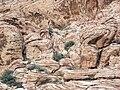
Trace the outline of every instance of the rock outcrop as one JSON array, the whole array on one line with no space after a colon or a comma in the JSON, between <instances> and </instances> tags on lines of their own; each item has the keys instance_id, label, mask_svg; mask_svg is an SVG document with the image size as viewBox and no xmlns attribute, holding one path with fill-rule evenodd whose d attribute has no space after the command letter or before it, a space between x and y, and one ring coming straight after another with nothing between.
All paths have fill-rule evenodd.
<instances>
[{"instance_id":1,"label":"rock outcrop","mask_svg":"<svg viewBox=\"0 0 120 90\"><path fill-rule=\"evenodd\" d=\"M5 24L5 22L1 22L0 27L0 62L1 62L0 64L3 65L8 65L12 63L13 61L18 60L22 61L22 53L23 43L23 39L22 35L19 30L20 29L18 29L14 26Z\"/></svg>"},{"instance_id":2,"label":"rock outcrop","mask_svg":"<svg viewBox=\"0 0 120 90\"><path fill-rule=\"evenodd\" d=\"M0 67L1 73L0 77L2 77L0 85L0 90L19 90L20 87L23 90L120 90L120 0L4 0L6 1L1 0L0 3ZM8 76L4 75L4 70Z\"/></svg>"}]
</instances>

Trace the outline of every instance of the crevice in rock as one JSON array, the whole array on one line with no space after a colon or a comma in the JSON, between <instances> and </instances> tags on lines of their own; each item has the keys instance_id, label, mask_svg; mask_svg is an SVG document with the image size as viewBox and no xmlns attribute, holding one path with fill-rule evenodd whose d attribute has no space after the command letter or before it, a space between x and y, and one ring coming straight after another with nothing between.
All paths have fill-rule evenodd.
<instances>
[{"instance_id":1,"label":"crevice in rock","mask_svg":"<svg viewBox=\"0 0 120 90\"><path fill-rule=\"evenodd\" d=\"M74 81L88 81L93 80L97 80L97 78L88 78L84 79L64 79L65 82Z\"/></svg>"},{"instance_id":2,"label":"crevice in rock","mask_svg":"<svg viewBox=\"0 0 120 90\"><path fill-rule=\"evenodd\" d=\"M51 72L53 74L58 71L61 67L61 65L59 65L59 68Z\"/></svg>"},{"instance_id":3,"label":"crevice in rock","mask_svg":"<svg viewBox=\"0 0 120 90\"><path fill-rule=\"evenodd\" d=\"M98 68L100 64L101 58L102 53L103 49L101 49L98 55L98 59L96 64L96 68Z\"/></svg>"},{"instance_id":4,"label":"crevice in rock","mask_svg":"<svg viewBox=\"0 0 120 90\"><path fill-rule=\"evenodd\" d=\"M26 42L25 45L38 40L43 40L41 39L33 39L33 40Z\"/></svg>"},{"instance_id":5,"label":"crevice in rock","mask_svg":"<svg viewBox=\"0 0 120 90\"><path fill-rule=\"evenodd\" d=\"M26 46L23 46L22 54L23 60L24 61L28 60L27 59L26 52Z\"/></svg>"},{"instance_id":6,"label":"crevice in rock","mask_svg":"<svg viewBox=\"0 0 120 90\"><path fill-rule=\"evenodd\" d=\"M20 29L24 29L15 21L19 21L18 20L17 18L13 18L10 20L8 19L0 20L6 22L11 25L15 26Z\"/></svg>"},{"instance_id":7,"label":"crevice in rock","mask_svg":"<svg viewBox=\"0 0 120 90\"><path fill-rule=\"evenodd\" d=\"M111 79L120 79L120 77L116 76L112 76L114 77L111 76L109 77L102 77L96 78L97 80L102 79L108 79L106 80Z\"/></svg>"}]
</instances>

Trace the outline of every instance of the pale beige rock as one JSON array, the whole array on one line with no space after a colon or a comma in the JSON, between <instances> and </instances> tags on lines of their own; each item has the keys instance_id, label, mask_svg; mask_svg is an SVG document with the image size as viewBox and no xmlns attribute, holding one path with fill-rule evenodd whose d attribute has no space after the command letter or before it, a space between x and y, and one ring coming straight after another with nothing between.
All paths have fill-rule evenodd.
<instances>
[{"instance_id":1,"label":"pale beige rock","mask_svg":"<svg viewBox=\"0 0 120 90\"><path fill-rule=\"evenodd\" d=\"M9 64L11 65L0 66L0 70L2 71L6 69L12 70L14 71L13 76L15 76L17 81L23 82L24 90L35 90L96 90L100 89L107 90L120 90L120 71L119 73L120 67L120 45L119 47L120 37L119 33L120 31L120 1L114 0L110 5L105 7L104 9L100 10L99 14L92 20L88 17L93 17L96 13L98 7L100 8L104 7L105 4L109 4L112 0L11 0L1 0L5 3L0 4L0 60L0 64ZM58 61L53 60L53 51L57 51L58 53L63 54L64 58ZM76 42L75 44L69 48L68 52L64 49L65 43L70 41ZM28 67L30 67L35 65L32 70L28 70ZM5 86L5 89L14 90L14 88L12 89ZM24 64L24 61L21 61L22 59L29 63ZM0 89L4 86L2 83ZM85 13L87 15L81 15ZM78 21L71 22L75 20ZM107 2L108 3L102 3Z\"/></svg>"},{"instance_id":2,"label":"pale beige rock","mask_svg":"<svg viewBox=\"0 0 120 90\"><path fill-rule=\"evenodd\" d=\"M26 65L21 61L16 61L12 62L9 66L8 69L14 71L19 68L25 68Z\"/></svg>"},{"instance_id":3,"label":"pale beige rock","mask_svg":"<svg viewBox=\"0 0 120 90\"><path fill-rule=\"evenodd\" d=\"M103 49L102 54L101 54L100 65L99 66L101 68L106 66L109 65L110 57L113 56L115 57L115 56L119 56L120 55L120 45L117 45L117 44L112 44L109 46ZM113 60L111 59L111 62L114 62L114 59ZM119 59L118 59L119 60ZM119 62L119 61L118 62Z\"/></svg>"},{"instance_id":4,"label":"pale beige rock","mask_svg":"<svg viewBox=\"0 0 120 90\"><path fill-rule=\"evenodd\" d=\"M102 85L98 86L93 86L87 89L88 90L117 90L119 89L109 86L103 86L105 85L101 86Z\"/></svg>"},{"instance_id":5,"label":"pale beige rock","mask_svg":"<svg viewBox=\"0 0 120 90\"><path fill-rule=\"evenodd\" d=\"M39 88L42 90L50 90L48 89L53 90L66 90L68 89L62 86L63 85L50 84L45 84L47 85L43 85Z\"/></svg>"},{"instance_id":6,"label":"pale beige rock","mask_svg":"<svg viewBox=\"0 0 120 90\"><path fill-rule=\"evenodd\" d=\"M25 74L24 79L26 80L27 84L33 84L37 86L38 86L49 83L59 84L63 82L62 78L61 77L51 76L51 75L36 73L30 72L27 74Z\"/></svg>"},{"instance_id":7,"label":"pale beige rock","mask_svg":"<svg viewBox=\"0 0 120 90\"><path fill-rule=\"evenodd\" d=\"M65 80L77 80L92 79L102 79L100 78L107 79L119 79L120 77L120 73L118 69L115 70L114 68L114 70L106 68L102 69L84 69L74 70L76 69L70 70L63 70L61 71L65 74L63 76Z\"/></svg>"},{"instance_id":8,"label":"pale beige rock","mask_svg":"<svg viewBox=\"0 0 120 90\"><path fill-rule=\"evenodd\" d=\"M43 60L36 62L36 66L37 65L47 70L48 73L53 73L60 68L60 67L59 63L51 59L45 59L47 60Z\"/></svg>"},{"instance_id":9,"label":"pale beige rock","mask_svg":"<svg viewBox=\"0 0 120 90\"><path fill-rule=\"evenodd\" d=\"M55 50L55 51L62 52L63 52L64 48L64 41L65 41L63 37L62 38L62 33L63 32L59 33L60 31L58 30L53 30L56 31L56 32L59 31L58 33L61 35L57 35L56 33L53 33L52 39L54 42L53 43L54 45L53 46Z\"/></svg>"},{"instance_id":10,"label":"pale beige rock","mask_svg":"<svg viewBox=\"0 0 120 90\"><path fill-rule=\"evenodd\" d=\"M0 83L0 90L5 90L9 87L7 85Z\"/></svg>"},{"instance_id":11,"label":"pale beige rock","mask_svg":"<svg viewBox=\"0 0 120 90\"><path fill-rule=\"evenodd\" d=\"M25 84L24 87L28 90L36 90L36 88L34 84Z\"/></svg>"},{"instance_id":12,"label":"pale beige rock","mask_svg":"<svg viewBox=\"0 0 120 90\"><path fill-rule=\"evenodd\" d=\"M120 67L120 56L111 56L109 62L109 67L114 69L118 69L119 71Z\"/></svg>"},{"instance_id":13,"label":"pale beige rock","mask_svg":"<svg viewBox=\"0 0 120 90\"><path fill-rule=\"evenodd\" d=\"M5 25L0 25L0 29L1 41L0 40L1 46L0 44L1 48L1 55L0 53L1 59L1 64L9 65L10 63L16 60L22 60L23 59L22 56L23 43L23 39L21 34L17 28L13 26L4 24Z\"/></svg>"},{"instance_id":14,"label":"pale beige rock","mask_svg":"<svg viewBox=\"0 0 120 90\"><path fill-rule=\"evenodd\" d=\"M80 80L85 79L94 79L95 74L96 76L97 70L93 70L95 69L91 70L84 69L82 70L69 70L65 72L64 76L63 76L65 80L79 80L82 79Z\"/></svg>"},{"instance_id":15,"label":"pale beige rock","mask_svg":"<svg viewBox=\"0 0 120 90\"><path fill-rule=\"evenodd\" d=\"M82 47L81 52L81 60L84 61L82 62L87 64L82 64L84 68L85 67L96 67L97 61L98 59L99 61L99 53L100 53L99 49L104 47L108 45L109 45L109 44L114 37L115 33L116 35L117 27L116 29L117 24L115 20L116 19L111 19L107 21L103 24L105 25L99 24L99 26L94 26L94 28L92 24L91 29L87 30L87 27L86 30L81 31L80 35L81 39L79 40L82 42L81 49ZM101 38L99 39L96 38ZM89 65L87 66L84 65ZM109 33L111 34L108 34Z\"/></svg>"},{"instance_id":16,"label":"pale beige rock","mask_svg":"<svg viewBox=\"0 0 120 90\"><path fill-rule=\"evenodd\" d=\"M25 39L26 54L26 58L30 60L34 60L32 61L37 60L49 59L49 58L53 56L51 54L53 53L49 50L52 48L52 43L51 39L49 35L49 32L44 30L38 33L31 33L26 36Z\"/></svg>"},{"instance_id":17,"label":"pale beige rock","mask_svg":"<svg viewBox=\"0 0 120 90\"><path fill-rule=\"evenodd\" d=\"M88 13L86 14L90 17L92 17L96 14L97 10L97 0L96 1L92 0L88 1L90 0L83 1L85 0L56 0L58 1L52 0L34 0L21 0L17 1L13 1L6 4L5 2L3 6L2 3L0 7L0 12L7 13L5 12L10 12L17 13L19 17L20 16L24 17L37 24L45 28L48 24L49 21L52 21L53 27L57 28L61 28L69 23L69 22L77 20L83 18L81 19L86 19L86 15L83 13ZM93 9L95 10L92 10Z\"/></svg>"},{"instance_id":18,"label":"pale beige rock","mask_svg":"<svg viewBox=\"0 0 120 90\"><path fill-rule=\"evenodd\" d=\"M45 83L47 79L47 75L46 74L42 74L31 72L27 73L29 74L25 74L24 78L28 84L31 83L36 84L34 85L39 84L39 85Z\"/></svg>"},{"instance_id":19,"label":"pale beige rock","mask_svg":"<svg viewBox=\"0 0 120 90\"><path fill-rule=\"evenodd\" d=\"M105 68L103 69L98 69L98 73L95 75L96 76L94 77L99 79L100 78L113 79L120 79L120 73L119 69L117 70L118 69L114 70Z\"/></svg>"},{"instance_id":20,"label":"pale beige rock","mask_svg":"<svg viewBox=\"0 0 120 90\"><path fill-rule=\"evenodd\" d=\"M74 64L73 60L69 58L64 58L66 59L61 59L60 62L59 62L62 67L65 66L74 66Z\"/></svg>"},{"instance_id":21,"label":"pale beige rock","mask_svg":"<svg viewBox=\"0 0 120 90\"><path fill-rule=\"evenodd\" d=\"M43 85L39 88L41 89L48 90L48 89L53 90L57 90L55 89L60 90L99 90L97 89L106 90L119 90L118 86L117 88L116 85L120 86L119 85L120 80L116 79L117 80L101 80L87 81L70 81L66 82L63 84L56 84L58 85L54 84L49 84Z\"/></svg>"}]
</instances>

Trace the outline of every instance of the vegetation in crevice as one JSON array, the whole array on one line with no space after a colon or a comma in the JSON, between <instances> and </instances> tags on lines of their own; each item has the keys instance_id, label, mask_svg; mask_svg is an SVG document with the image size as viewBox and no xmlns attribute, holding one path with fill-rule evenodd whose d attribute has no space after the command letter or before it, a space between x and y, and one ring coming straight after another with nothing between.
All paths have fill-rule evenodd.
<instances>
[{"instance_id":1,"label":"vegetation in crevice","mask_svg":"<svg viewBox=\"0 0 120 90\"><path fill-rule=\"evenodd\" d=\"M27 66L27 70L31 70L29 71L34 70L36 69L38 72L46 72L46 69L42 68L39 66L35 64L30 64Z\"/></svg>"},{"instance_id":2,"label":"vegetation in crevice","mask_svg":"<svg viewBox=\"0 0 120 90\"><path fill-rule=\"evenodd\" d=\"M9 86L10 87L15 86L17 88L23 88L22 83L23 82L18 82L16 81L16 77L13 76L13 71L9 70L5 70L2 74L0 78L0 81L5 84Z\"/></svg>"},{"instance_id":3,"label":"vegetation in crevice","mask_svg":"<svg viewBox=\"0 0 120 90\"><path fill-rule=\"evenodd\" d=\"M51 27L48 28L48 29L50 37L52 38L53 34L53 31Z\"/></svg>"},{"instance_id":4,"label":"vegetation in crevice","mask_svg":"<svg viewBox=\"0 0 120 90\"><path fill-rule=\"evenodd\" d=\"M64 55L60 53L59 53L56 51L54 51L53 54L53 60L57 61L57 62L63 58L64 58Z\"/></svg>"},{"instance_id":5,"label":"vegetation in crevice","mask_svg":"<svg viewBox=\"0 0 120 90\"><path fill-rule=\"evenodd\" d=\"M65 44L64 48L67 52L70 48L71 47L76 43L73 41L67 41L69 42L65 43Z\"/></svg>"}]
</instances>

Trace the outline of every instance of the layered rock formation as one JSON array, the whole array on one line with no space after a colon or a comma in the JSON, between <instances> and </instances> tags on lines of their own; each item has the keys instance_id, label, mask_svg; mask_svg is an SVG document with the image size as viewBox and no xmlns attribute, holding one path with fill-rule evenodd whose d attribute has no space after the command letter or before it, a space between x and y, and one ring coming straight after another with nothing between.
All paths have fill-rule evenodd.
<instances>
[{"instance_id":1,"label":"layered rock formation","mask_svg":"<svg viewBox=\"0 0 120 90\"><path fill-rule=\"evenodd\" d=\"M101 90L119 90L120 86L119 81L120 83L120 1L116 0L115 1L109 0L100 0L102 1L94 0L11 0L5 1L0 1L1 6L0 7L0 61L1 77L2 77L4 70L12 70L14 78L18 81L22 83L23 90ZM2 90L16 90L15 88L21 86L17 84L17 86L7 83L8 86L5 85L7 81L3 82L1 78L0 88ZM6 80L10 81L9 79Z\"/></svg>"}]
</instances>

